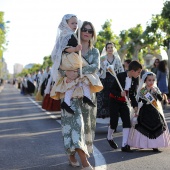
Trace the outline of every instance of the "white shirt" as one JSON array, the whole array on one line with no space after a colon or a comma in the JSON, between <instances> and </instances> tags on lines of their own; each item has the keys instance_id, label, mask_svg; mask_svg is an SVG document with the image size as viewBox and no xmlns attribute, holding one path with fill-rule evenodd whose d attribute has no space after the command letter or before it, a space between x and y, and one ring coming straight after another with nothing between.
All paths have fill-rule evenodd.
<instances>
[{"instance_id":1,"label":"white shirt","mask_svg":"<svg viewBox=\"0 0 170 170\"><path fill-rule=\"evenodd\" d=\"M127 76L125 82L125 89L123 89L129 91L129 89L131 86L132 78L131 78Z\"/></svg>"}]
</instances>

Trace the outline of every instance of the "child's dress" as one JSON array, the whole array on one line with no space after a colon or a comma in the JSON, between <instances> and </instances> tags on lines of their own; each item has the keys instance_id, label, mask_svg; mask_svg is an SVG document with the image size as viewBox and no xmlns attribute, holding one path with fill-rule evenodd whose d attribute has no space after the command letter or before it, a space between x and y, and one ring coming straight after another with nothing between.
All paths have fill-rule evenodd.
<instances>
[{"instance_id":1,"label":"child's dress","mask_svg":"<svg viewBox=\"0 0 170 170\"><path fill-rule=\"evenodd\" d=\"M67 90L70 89L76 85L77 87L74 92L72 97L74 98L77 97L83 97L83 88L82 90L81 86L77 86L79 83L85 83L90 86L90 89L91 93L95 93L101 91L103 88L103 86L96 72L92 74L87 74L82 76L82 78L78 77L78 78L74 80L69 83L66 82L67 78L67 77L58 77L53 87L50 95L52 98L57 100L60 99L64 98L64 95ZM80 61L78 54L73 52L74 53L63 53L62 58L62 62L60 66L61 69L64 70L76 70L80 68L80 63L82 63L82 67L89 65L87 61L86 61L82 56Z\"/></svg>"},{"instance_id":2,"label":"child's dress","mask_svg":"<svg viewBox=\"0 0 170 170\"><path fill-rule=\"evenodd\" d=\"M96 72L92 74L90 74L82 75L82 78L77 78L77 79L72 81L69 83L66 82L67 78L68 77L61 77L60 74L57 74L57 80L55 80L55 83L50 94L50 97L57 100L64 98L65 92L68 90L72 88L75 88L72 97L83 97L83 90L81 86L81 83L85 83L86 85L90 86L90 89L91 93L95 93L101 91L103 88L103 86ZM81 60L79 56L76 52L68 53L67 54L66 49L70 47L75 47L79 44L78 43L77 35L74 33L73 32L70 36L68 32L68 38L67 36L67 32L63 31L63 37L65 38L60 37L60 42L63 42L63 44L67 42L67 44L63 45L62 46L61 63L59 63L59 67L60 69L65 71L72 70L76 70L80 68L81 65L83 67L88 65L88 62L82 57L81 56ZM74 87L77 86L77 88Z\"/></svg>"},{"instance_id":3,"label":"child's dress","mask_svg":"<svg viewBox=\"0 0 170 170\"><path fill-rule=\"evenodd\" d=\"M161 93L157 87L155 87L156 91L156 93L151 91L149 93L155 98L157 107L155 107L149 102L147 100L144 95L147 91L146 87L145 87L140 90L139 101L139 102L142 101L144 105L140 108L139 115L137 119L137 124L133 126L132 127L129 134L128 144L132 147L139 148L159 148L166 147L170 146L170 137L168 128L160 102L162 99Z\"/></svg>"}]
</instances>

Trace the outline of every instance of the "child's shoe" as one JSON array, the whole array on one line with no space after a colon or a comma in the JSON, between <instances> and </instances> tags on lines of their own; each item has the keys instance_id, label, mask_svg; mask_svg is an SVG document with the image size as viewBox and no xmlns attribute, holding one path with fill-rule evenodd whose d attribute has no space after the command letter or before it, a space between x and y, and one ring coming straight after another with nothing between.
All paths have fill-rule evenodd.
<instances>
[{"instance_id":1,"label":"child's shoe","mask_svg":"<svg viewBox=\"0 0 170 170\"><path fill-rule=\"evenodd\" d=\"M92 107L96 107L96 106L90 99L85 96L83 98L83 103L87 103L88 105Z\"/></svg>"},{"instance_id":2,"label":"child's shoe","mask_svg":"<svg viewBox=\"0 0 170 170\"><path fill-rule=\"evenodd\" d=\"M71 107L67 105L68 104L63 101L61 105L61 108L66 110L68 113L75 114L75 113L71 108Z\"/></svg>"}]
</instances>

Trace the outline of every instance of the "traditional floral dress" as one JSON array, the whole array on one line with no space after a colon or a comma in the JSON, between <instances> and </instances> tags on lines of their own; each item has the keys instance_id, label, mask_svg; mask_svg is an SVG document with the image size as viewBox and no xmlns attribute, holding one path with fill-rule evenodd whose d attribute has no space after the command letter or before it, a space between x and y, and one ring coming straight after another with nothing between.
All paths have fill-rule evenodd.
<instances>
[{"instance_id":1,"label":"traditional floral dress","mask_svg":"<svg viewBox=\"0 0 170 170\"><path fill-rule=\"evenodd\" d=\"M73 98L71 101L71 107L75 112L75 114L73 115L69 113L64 110L62 110L61 115L61 122L62 130L64 141L64 146L67 154L73 154L75 153L75 149L78 148L82 150L86 153L87 157L89 154L93 152L92 144L93 144L94 137L96 125L96 114L97 112L96 107L92 108L82 102L82 98ZM89 74L97 73L97 72L99 68L99 52L97 49L93 48L88 51L84 57L86 61L90 64L82 68L82 72L84 75ZM95 93L93 93L92 96L92 100L96 105L96 100Z\"/></svg>"}]
</instances>

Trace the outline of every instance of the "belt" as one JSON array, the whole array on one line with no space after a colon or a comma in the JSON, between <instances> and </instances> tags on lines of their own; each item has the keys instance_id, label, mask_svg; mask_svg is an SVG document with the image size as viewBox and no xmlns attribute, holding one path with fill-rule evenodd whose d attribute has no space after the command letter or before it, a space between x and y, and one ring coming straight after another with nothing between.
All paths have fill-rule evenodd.
<instances>
[{"instance_id":1,"label":"belt","mask_svg":"<svg viewBox=\"0 0 170 170\"><path fill-rule=\"evenodd\" d=\"M115 99L116 100L124 102L126 102L126 101L125 97L120 97L116 96L111 93L110 93L109 97L110 95L110 97Z\"/></svg>"}]
</instances>

